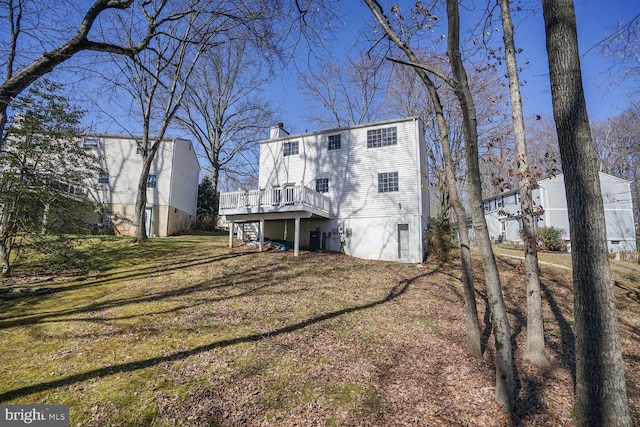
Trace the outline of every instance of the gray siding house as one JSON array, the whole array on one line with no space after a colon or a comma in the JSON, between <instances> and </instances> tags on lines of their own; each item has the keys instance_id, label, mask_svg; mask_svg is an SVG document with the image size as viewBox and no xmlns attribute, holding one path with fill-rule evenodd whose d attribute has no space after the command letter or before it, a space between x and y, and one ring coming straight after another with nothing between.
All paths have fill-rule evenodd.
<instances>
[{"instance_id":1,"label":"gray siding house","mask_svg":"<svg viewBox=\"0 0 640 427\"><path fill-rule=\"evenodd\" d=\"M611 252L628 251L637 251L636 239L630 181L612 176L603 172L599 173L605 212L608 247ZM564 239L569 243L570 235L564 178L563 173L554 177L538 181L532 191L533 202L536 210L535 227L555 227L565 231ZM522 242L520 231L522 227L520 204L517 190L512 190L483 200L484 214L492 240Z\"/></svg>"},{"instance_id":2,"label":"gray siding house","mask_svg":"<svg viewBox=\"0 0 640 427\"><path fill-rule=\"evenodd\" d=\"M222 193L220 197L220 212L230 224L230 245L232 241L233 224L257 224L260 238L292 241L296 255L300 247L337 251L360 258L415 263L422 263L424 250L423 231L428 227L429 209L425 145L423 126L418 118L407 118L290 136L281 125L271 128L270 138L260 142L259 188L254 190Z\"/></svg>"}]
</instances>

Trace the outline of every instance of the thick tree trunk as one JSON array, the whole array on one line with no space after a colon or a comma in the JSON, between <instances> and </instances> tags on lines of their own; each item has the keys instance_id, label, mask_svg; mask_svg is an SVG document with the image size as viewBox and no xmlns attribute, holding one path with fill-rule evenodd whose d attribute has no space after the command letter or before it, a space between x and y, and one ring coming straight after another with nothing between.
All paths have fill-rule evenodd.
<instances>
[{"instance_id":1,"label":"thick tree trunk","mask_svg":"<svg viewBox=\"0 0 640 427\"><path fill-rule=\"evenodd\" d=\"M479 327L470 249L470 245L466 220L467 216L466 210L460 200L455 181L455 175L446 125L439 98L434 85L435 99L432 93L432 99L439 104L436 108L441 137L446 177L445 181L457 222L460 243L462 274L464 294L467 348L470 354L475 357L482 357L481 336Z\"/></svg>"},{"instance_id":2,"label":"thick tree trunk","mask_svg":"<svg viewBox=\"0 0 640 427\"><path fill-rule=\"evenodd\" d=\"M576 351L575 417L578 426L631 426L631 421L629 413L620 342L606 239L604 210L596 159L583 89L577 38L577 27L573 0L543 0L543 9L553 106L565 183L569 218L573 269Z\"/></svg>"},{"instance_id":3,"label":"thick tree trunk","mask_svg":"<svg viewBox=\"0 0 640 427\"><path fill-rule=\"evenodd\" d=\"M539 367L547 367L549 363L545 349L544 328L537 251L536 234L534 224L534 214L531 190L532 186L532 175L529 169L522 104L514 41L513 26L509 5L509 0L500 0L500 4L504 33L505 57L508 73L512 115L516 153L518 191L520 198L522 216L525 263L527 308L527 338L523 358Z\"/></svg>"},{"instance_id":4,"label":"thick tree trunk","mask_svg":"<svg viewBox=\"0 0 640 427\"><path fill-rule=\"evenodd\" d=\"M469 184L469 199L474 226L482 260L485 277L488 300L492 318L494 338L496 350L496 401L501 404L506 412L511 413L513 408L514 395L513 366L511 342L511 332L501 288L500 279L487 228L482 205L481 182L478 157L477 134L477 123L475 107L469 86L466 71L462 62L459 46L459 13L457 0L447 0L448 34L448 52L453 74L454 90L459 100L463 116L463 130L465 138L465 150L467 165L467 173Z\"/></svg>"},{"instance_id":5,"label":"thick tree trunk","mask_svg":"<svg viewBox=\"0 0 640 427\"><path fill-rule=\"evenodd\" d=\"M457 218L461 247L461 262L463 273L463 279L467 348L470 354L475 357L482 357L480 328L479 327L470 251L466 220L466 212L460 200L455 183L455 177L447 126L441 102L436 86L427 74L424 69L414 66L415 71L425 85L433 102L445 161L446 176L445 180L453 208ZM389 38L399 47L414 64L419 64L418 58L408 45L403 42L395 33L384 16L378 3L374 0L364 0Z\"/></svg>"}]
</instances>

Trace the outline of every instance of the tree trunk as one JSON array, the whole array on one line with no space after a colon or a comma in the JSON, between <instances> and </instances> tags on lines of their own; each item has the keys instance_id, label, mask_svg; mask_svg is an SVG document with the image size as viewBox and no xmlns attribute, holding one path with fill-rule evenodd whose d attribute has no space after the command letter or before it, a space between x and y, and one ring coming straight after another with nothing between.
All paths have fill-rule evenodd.
<instances>
[{"instance_id":1,"label":"tree trunk","mask_svg":"<svg viewBox=\"0 0 640 427\"><path fill-rule=\"evenodd\" d=\"M434 85L432 99L437 102L436 112L441 136L446 177L445 182L450 199L457 221L460 246L465 308L467 348L470 354L475 357L482 357L481 339L473 279L473 274L467 225L467 213L459 197L455 182L455 175L446 125L442 107Z\"/></svg>"},{"instance_id":2,"label":"tree trunk","mask_svg":"<svg viewBox=\"0 0 640 427\"><path fill-rule=\"evenodd\" d=\"M496 350L496 401L502 405L505 412L511 413L513 408L514 392L512 351L511 344L511 332L501 288L500 279L487 228L482 205L481 183L478 154L477 135L477 124L475 106L468 83L466 71L462 62L459 46L459 14L457 0L447 0L448 34L448 52L453 74L454 90L459 100L463 116L463 130L465 138L465 150L467 165L467 173L469 184L469 199L474 226L483 264L489 307L491 312L495 346Z\"/></svg>"},{"instance_id":3,"label":"tree trunk","mask_svg":"<svg viewBox=\"0 0 640 427\"><path fill-rule=\"evenodd\" d=\"M11 265L9 255L10 257L10 252L7 244L3 241L0 245L0 255L1 273L1 277L9 277L11 274Z\"/></svg>"},{"instance_id":4,"label":"tree trunk","mask_svg":"<svg viewBox=\"0 0 640 427\"><path fill-rule=\"evenodd\" d=\"M509 5L509 0L500 0L501 13L504 33L505 57L508 73L512 115L516 153L518 192L520 199L522 216L526 282L527 286L527 336L523 358L537 366L546 368L549 364L545 349L544 328L537 251L536 234L534 224L534 214L531 190L532 186L532 175L529 169L526 143L526 139L519 80L515 50L513 27Z\"/></svg>"},{"instance_id":5,"label":"tree trunk","mask_svg":"<svg viewBox=\"0 0 640 427\"><path fill-rule=\"evenodd\" d=\"M135 208L135 227L136 225L134 242L139 243L145 243L148 239L148 230L146 230L146 215L147 193L147 185L151 164L152 163L159 144L159 140L155 141L150 150L147 150L149 138L148 135L148 131L145 123L145 129L142 144L142 151L143 163L137 189L137 194Z\"/></svg>"},{"instance_id":6,"label":"tree trunk","mask_svg":"<svg viewBox=\"0 0 640 427\"><path fill-rule=\"evenodd\" d=\"M470 354L475 357L482 357L481 339L473 281L473 275L466 221L466 212L460 200L455 183L455 177L447 126L441 102L436 86L424 70L415 66L413 68L427 88L434 105L439 132L445 160L446 180L447 188L457 220L461 245L461 262L463 273L463 280L467 342L467 348ZM382 13L377 3L373 0L364 0L387 35L407 56L415 64L419 63L418 58L408 45L403 42L395 33Z\"/></svg>"},{"instance_id":7,"label":"tree trunk","mask_svg":"<svg viewBox=\"0 0 640 427\"><path fill-rule=\"evenodd\" d=\"M543 0L543 9L553 106L566 190L570 230L573 270L576 349L575 416L577 425L592 426L631 426L631 421L629 413L620 342L606 239L606 231L603 202L595 153L583 89L577 38L577 27L573 0Z\"/></svg>"}]
</instances>

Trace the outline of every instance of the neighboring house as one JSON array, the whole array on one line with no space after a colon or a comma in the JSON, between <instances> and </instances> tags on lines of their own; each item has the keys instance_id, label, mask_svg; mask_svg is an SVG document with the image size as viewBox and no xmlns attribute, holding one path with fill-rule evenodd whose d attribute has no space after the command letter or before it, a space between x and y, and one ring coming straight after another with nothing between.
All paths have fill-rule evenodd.
<instances>
[{"instance_id":1,"label":"neighboring house","mask_svg":"<svg viewBox=\"0 0 640 427\"><path fill-rule=\"evenodd\" d=\"M426 158L423 126L418 118L408 118L291 136L279 125L271 129L270 140L260 141L259 189L220 194L220 212L230 223L230 244L232 239L233 223L257 223L258 237L292 241L296 256L300 247L342 252L359 258L417 263L422 263L424 251L423 235L428 225L429 211Z\"/></svg>"},{"instance_id":2,"label":"neighboring house","mask_svg":"<svg viewBox=\"0 0 640 427\"><path fill-rule=\"evenodd\" d=\"M147 184L146 229L149 236L163 237L192 228L196 218L197 198L200 169L196 154L189 139L164 139L160 145L150 170ZM97 184L90 187L88 198L100 207L100 212L95 214L91 221L101 227L114 227L117 234L128 235L135 234L134 220L137 189L142 166L142 138L108 135L91 135L84 138L83 145L86 149L95 150L100 159L102 170L96 178Z\"/></svg>"},{"instance_id":3,"label":"neighboring house","mask_svg":"<svg viewBox=\"0 0 640 427\"><path fill-rule=\"evenodd\" d=\"M630 185L630 181L612 176L601 172L599 173L605 213L608 247L611 252L636 251L636 237ZM566 197L563 173L551 178L541 180L533 187L532 194L535 212L535 227L555 227L565 231L564 238L569 243L570 235ZM520 204L517 189L483 200L484 211L490 236L493 240L512 241L521 242L522 238L520 231L522 227Z\"/></svg>"}]
</instances>

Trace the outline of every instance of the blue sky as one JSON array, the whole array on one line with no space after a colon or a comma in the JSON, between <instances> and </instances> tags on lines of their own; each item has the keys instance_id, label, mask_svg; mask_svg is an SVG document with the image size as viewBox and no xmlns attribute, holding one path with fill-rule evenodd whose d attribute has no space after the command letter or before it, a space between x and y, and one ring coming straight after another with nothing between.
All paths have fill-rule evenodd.
<instances>
[{"instance_id":1,"label":"blue sky","mask_svg":"<svg viewBox=\"0 0 640 427\"><path fill-rule=\"evenodd\" d=\"M611 27L619 22L627 22L640 12L640 2L636 0L616 0L604 2L593 0L575 0L580 50L582 61L583 80L591 121L595 122L620 113L628 105L624 97L630 86L629 82L618 85L608 71L610 60L599 55L599 50L595 45L611 33ZM516 26L516 46L524 49L518 58L519 64L529 63L519 77L526 82L522 89L525 116L530 116L535 114L552 115L552 109L549 85L543 20L541 10L541 2L535 2L536 11L525 16L513 15ZM306 121L304 117L305 111L315 108L313 102L304 95L302 88L298 86L298 70L283 70L279 78L270 86L265 94L282 112L280 119L290 132L297 133L314 130L313 124ZM354 45L358 40L359 32L367 22L372 20L372 14L360 0L340 1L343 21L339 27L338 39L333 51L336 57L356 52ZM466 19L474 19L461 10L463 23Z\"/></svg>"}]
</instances>

